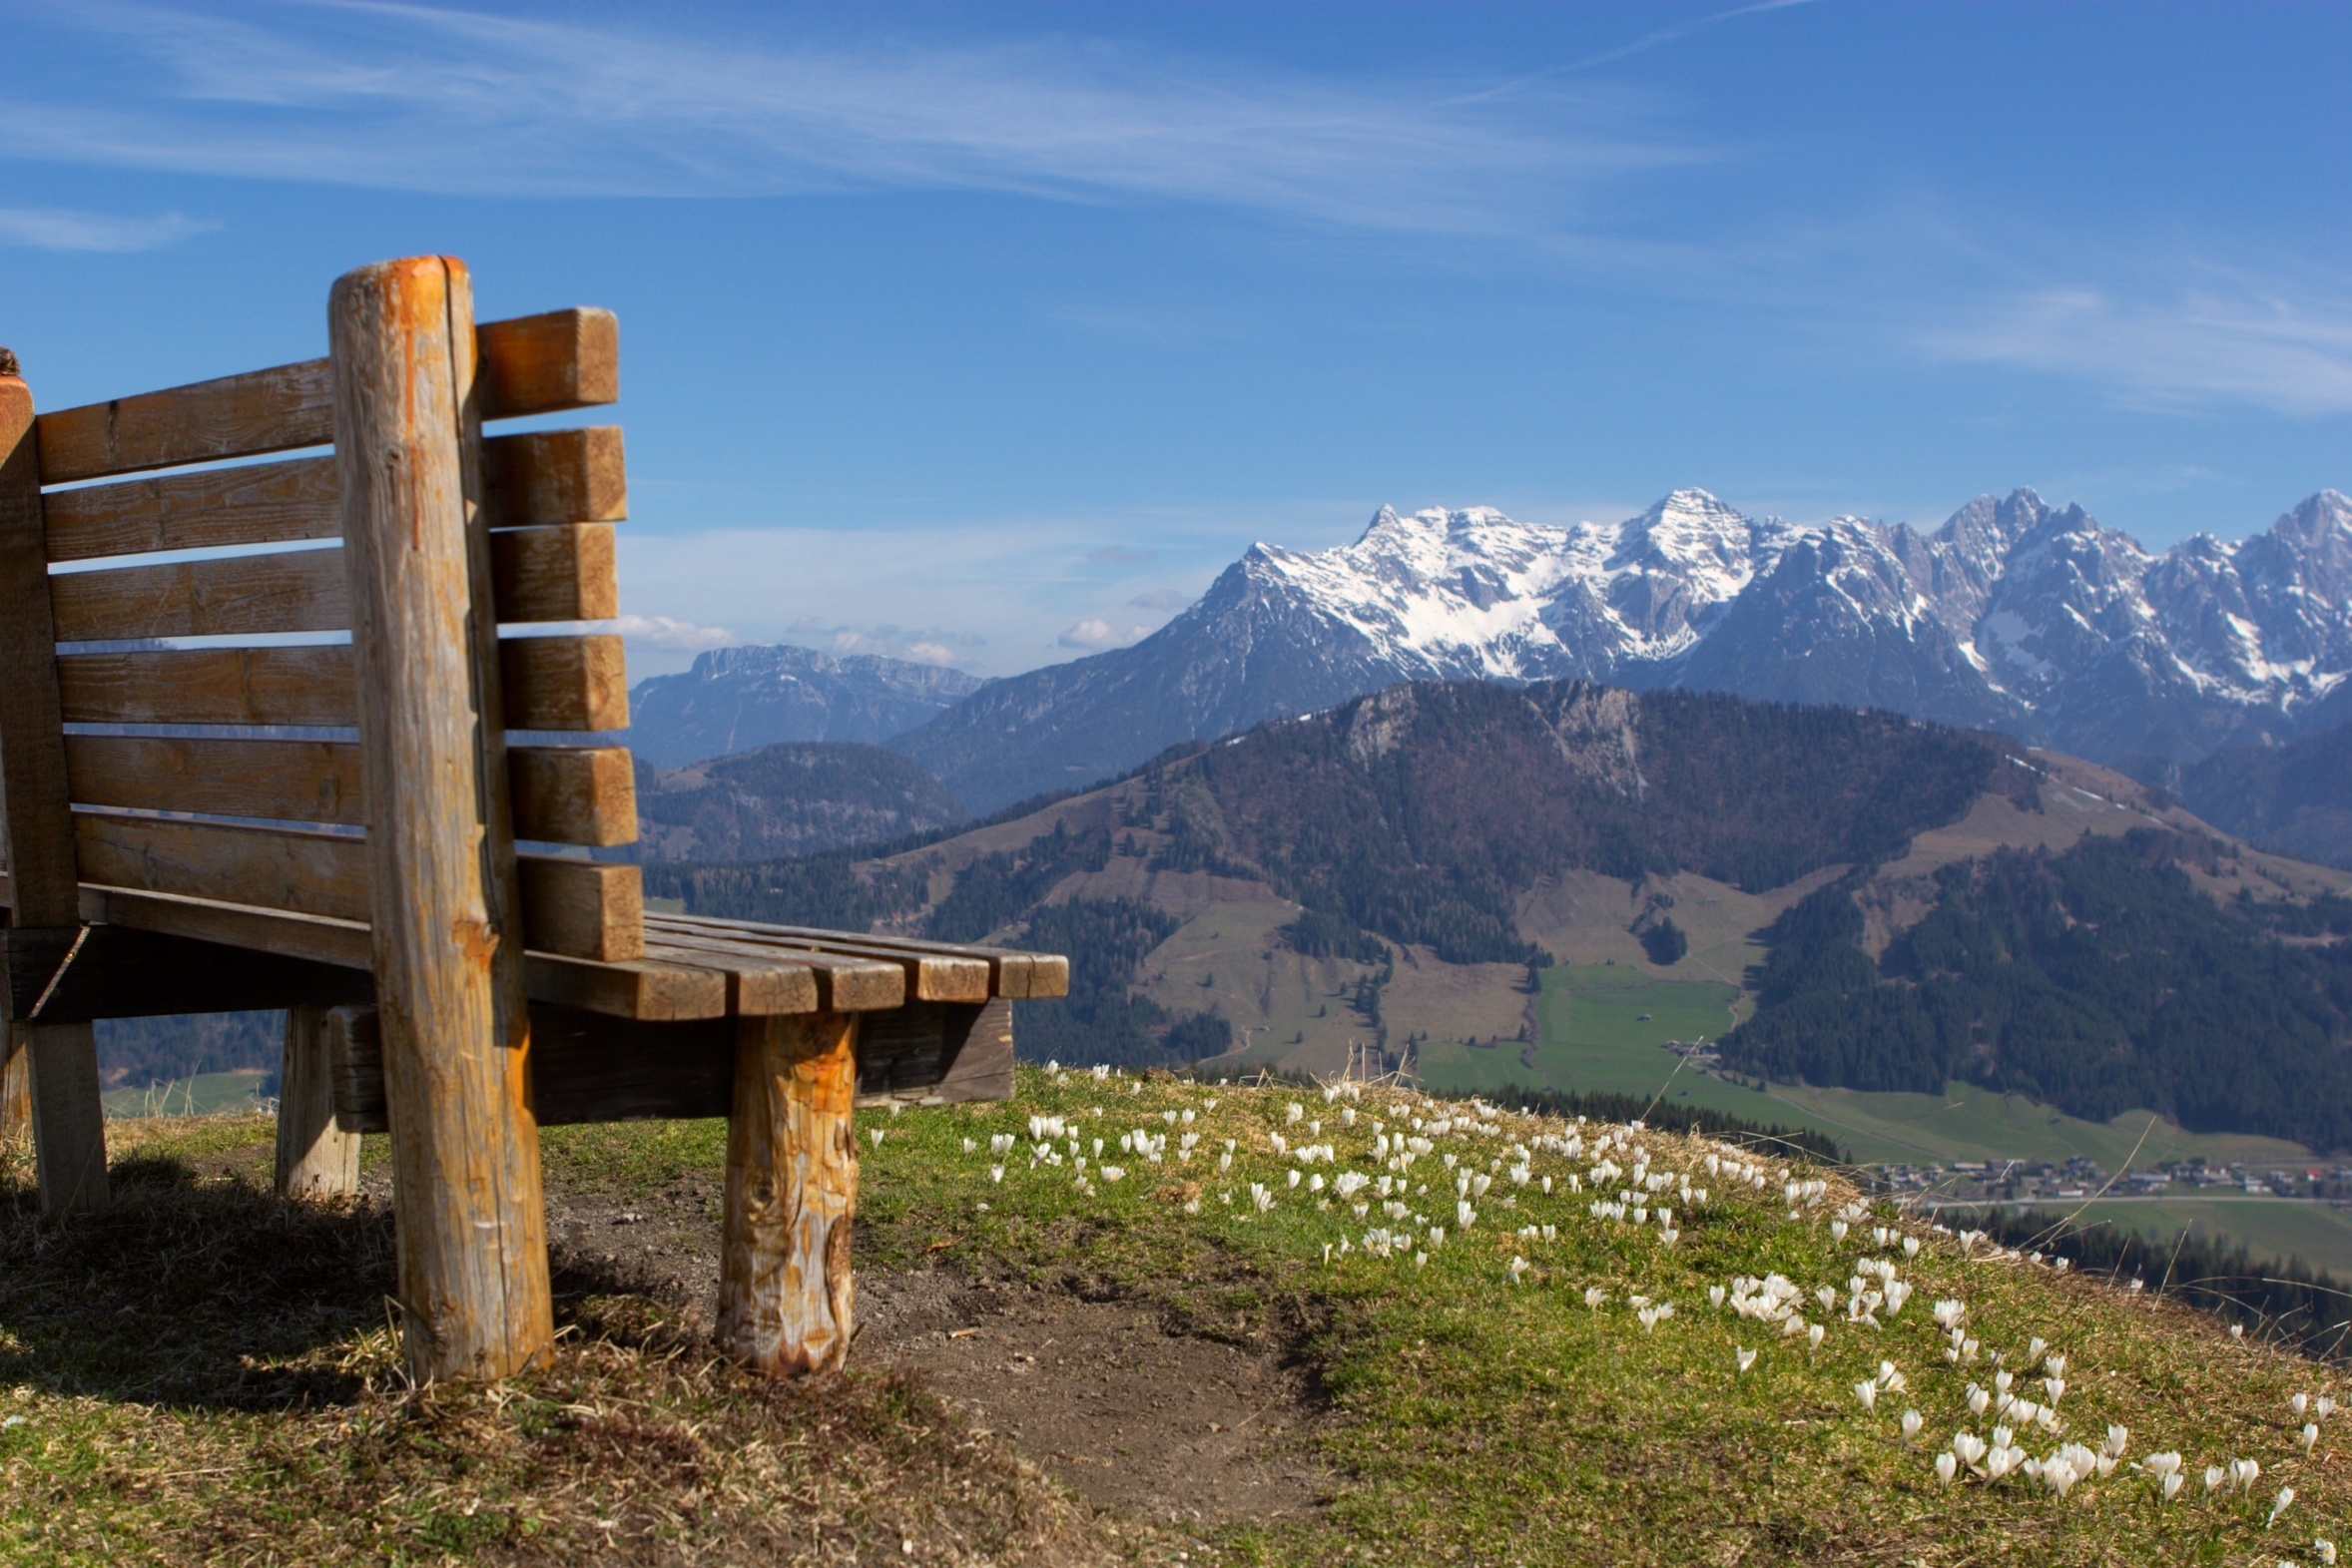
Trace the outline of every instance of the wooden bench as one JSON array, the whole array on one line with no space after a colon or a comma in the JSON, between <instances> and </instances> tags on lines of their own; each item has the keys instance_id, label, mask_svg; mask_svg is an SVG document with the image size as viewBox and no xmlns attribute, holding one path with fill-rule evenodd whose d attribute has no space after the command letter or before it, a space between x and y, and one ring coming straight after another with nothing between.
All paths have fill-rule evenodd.
<instances>
[{"instance_id":1,"label":"wooden bench","mask_svg":"<svg viewBox=\"0 0 2352 1568\"><path fill-rule=\"evenodd\" d=\"M852 1336L849 1225L856 1199L855 1105L1009 1096L1012 1001L1064 995L1067 962L1047 955L643 911L638 868L585 854L635 839L633 769L625 746L582 742L629 722L620 639L578 626L618 616L613 526L627 510L620 429L609 426L482 435L482 424L614 401L618 329L611 313L581 308L477 325L462 262L419 257L356 269L331 289L328 357L40 415L12 359L0 364L0 806L5 806L8 926L0 935L9 1049L0 1105L31 1125L44 1213L64 1217L108 1201L94 1019L286 1008L277 1177L287 1195L353 1191L361 1132L390 1134L406 1358L417 1377L498 1376L545 1357L553 1339L536 1128L642 1117L729 1116L719 1335L731 1352L777 1375L838 1364Z\"/></svg>"}]
</instances>

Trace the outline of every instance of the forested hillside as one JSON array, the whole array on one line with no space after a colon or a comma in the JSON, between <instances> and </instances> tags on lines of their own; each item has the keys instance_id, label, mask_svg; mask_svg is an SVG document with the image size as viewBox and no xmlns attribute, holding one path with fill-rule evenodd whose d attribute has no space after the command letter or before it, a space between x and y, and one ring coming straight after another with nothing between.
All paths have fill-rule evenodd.
<instances>
[{"instance_id":1,"label":"forested hillside","mask_svg":"<svg viewBox=\"0 0 2352 1568\"><path fill-rule=\"evenodd\" d=\"M2345 723L2279 747L2227 748L2168 780L2195 812L2215 824L2265 846L2306 859L2352 868L2352 723Z\"/></svg>"},{"instance_id":2,"label":"forested hillside","mask_svg":"<svg viewBox=\"0 0 2352 1568\"><path fill-rule=\"evenodd\" d=\"M1940 1093L1952 1078L2021 1093L2093 1121L2136 1107L2153 1108L2193 1131L2244 1131L2286 1137L2323 1150L2352 1145L2352 943L2311 939L2352 935L2352 901L2337 895L2304 905L2241 899L2223 905L2192 886L2182 861L2217 854L2212 841L2152 828L2113 838L2089 838L2062 852L2005 850L1940 870L1934 907L1875 961L1864 948L1864 920L1850 877L1807 896L1770 927L1755 1016L1721 1042L1727 1064L1780 1079L1863 1089Z\"/></svg>"},{"instance_id":3,"label":"forested hillside","mask_svg":"<svg viewBox=\"0 0 2352 1568\"><path fill-rule=\"evenodd\" d=\"M845 743L781 743L667 772L638 762L639 856L648 859L713 861L802 855L893 839L958 822L966 813L928 774L897 754L878 747Z\"/></svg>"},{"instance_id":4,"label":"forested hillside","mask_svg":"<svg viewBox=\"0 0 2352 1568\"><path fill-rule=\"evenodd\" d=\"M1148 776L1182 845L1202 860L1255 865L1283 895L1401 942L1428 944L1447 962L1524 961L1530 954L1511 921L1514 898L1542 878L1575 867L1628 878L1687 869L1752 891L1783 885L1826 865L1895 855L1915 832L1960 816L1990 786L2033 796L2035 780L1997 740L1876 713L1755 703L1705 693L1630 694L1568 681L1514 691L1476 683L1404 686L1309 719L1275 723ZM1186 810L1186 793L1204 792L1215 811Z\"/></svg>"}]
</instances>

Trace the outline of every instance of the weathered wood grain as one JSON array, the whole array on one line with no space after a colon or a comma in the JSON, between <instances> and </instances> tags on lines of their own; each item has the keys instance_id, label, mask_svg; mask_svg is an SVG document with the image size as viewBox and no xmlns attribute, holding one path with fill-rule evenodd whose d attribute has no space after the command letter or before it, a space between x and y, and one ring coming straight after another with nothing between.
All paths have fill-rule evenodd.
<instances>
[{"instance_id":1,"label":"weathered wood grain","mask_svg":"<svg viewBox=\"0 0 2352 1568\"><path fill-rule=\"evenodd\" d=\"M0 967L5 967L5 991L0 998L9 1019L44 1022L86 1022L96 1019L267 1010L298 1005L327 1006L372 1000L371 982L364 970L112 924L76 927L0 929Z\"/></svg>"},{"instance_id":2,"label":"weathered wood grain","mask_svg":"<svg viewBox=\"0 0 2352 1568\"><path fill-rule=\"evenodd\" d=\"M273 725L351 728L358 718L349 645L238 648L75 654L56 659L63 718L72 723Z\"/></svg>"},{"instance_id":3,"label":"weathered wood grain","mask_svg":"<svg viewBox=\"0 0 2352 1568\"><path fill-rule=\"evenodd\" d=\"M485 437L482 449L486 507L492 529L592 521L618 522L628 515L622 429L617 425Z\"/></svg>"},{"instance_id":4,"label":"weathered wood grain","mask_svg":"<svg viewBox=\"0 0 2352 1568\"><path fill-rule=\"evenodd\" d=\"M534 1103L541 1127L652 1119L695 1119L728 1116L732 1107L738 1020L727 1017L658 1024L533 1004ZM859 1108L1007 1098L1012 1091L1010 1005L1000 1000L979 1008L950 1004L920 1004L861 1017L857 1047ZM373 1008L352 1008L343 1019L349 1049L334 1053L334 1113L338 1126L354 1134L386 1131L378 1035ZM887 1038L879 1048L869 1043L876 1033Z\"/></svg>"},{"instance_id":5,"label":"weathered wood grain","mask_svg":"<svg viewBox=\"0 0 2352 1568\"><path fill-rule=\"evenodd\" d=\"M779 962L764 956L742 956L700 948L680 947L649 940L645 946L648 960L694 966L717 971L726 978L728 1012L754 1016L818 1011L825 988L816 973L807 965Z\"/></svg>"},{"instance_id":6,"label":"weathered wood grain","mask_svg":"<svg viewBox=\"0 0 2352 1568\"><path fill-rule=\"evenodd\" d=\"M44 1216L92 1213L106 1208L109 1198L102 1102L93 1026L86 1023L26 1024L23 1029L33 1111L38 1188Z\"/></svg>"},{"instance_id":7,"label":"weathered wood grain","mask_svg":"<svg viewBox=\"0 0 2352 1568\"><path fill-rule=\"evenodd\" d=\"M479 419L486 420L545 413L610 403L618 399L618 320L611 311L592 307L576 307L482 324L478 330L478 368L474 389Z\"/></svg>"},{"instance_id":8,"label":"weathered wood grain","mask_svg":"<svg viewBox=\"0 0 2352 1568\"><path fill-rule=\"evenodd\" d=\"M0 1042L0 1144L18 1146L33 1137L32 1105L29 1057L22 1025L11 1022Z\"/></svg>"},{"instance_id":9,"label":"weathered wood grain","mask_svg":"<svg viewBox=\"0 0 2352 1568\"><path fill-rule=\"evenodd\" d=\"M372 961L369 931L366 923L174 894L85 883L82 889L81 913L84 921L126 927L288 958L340 966L366 974Z\"/></svg>"},{"instance_id":10,"label":"weathered wood grain","mask_svg":"<svg viewBox=\"0 0 2352 1568\"><path fill-rule=\"evenodd\" d=\"M831 953L809 947L781 948L742 938L742 932L712 933L679 927L664 917L648 916L648 940L657 940L680 961L708 962L721 967L789 964L806 968L816 979L820 1011L861 1012L900 1006L908 999L908 978L902 965L851 954Z\"/></svg>"},{"instance_id":11,"label":"weathered wood grain","mask_svg":"<svg viewBox=\"0 0 2352 1568\"><path fill-rule=\"evenodd\" d=\"M340 538L341 518L332 456L315 456L48 492L44 501L47 549L52 562L212 547Z\"/></svg>"},{"instance_id":12,"label":"weathered wood grain","mask_svg":"<svg viewBox=\"0 0 2352 1568\"><path fill-rule=\"evenodd\" d=\"M354 834L80 811L74 817L75 840L84 878L104 886L160 892L345 920L369 918L368 863L364 840Z\"/></svg>"},{"instance_id":13,"label":"weathered wood grain","mask_svg":"<svg viewBox=\"0 0 2352 1568\"><path fill-rule=\"evenodd\" d=\"M1011 1001L999 998L980 1005L920 1003L861 1016L858 1048L860 1105L930 1104L1009 1099L1013 1092L1013 1025Z\"/></svg>"},{"instance_id":14,"label":"weathered wood grain","mask_svg":"<svg viewBox=\"0 0 2352 1568\"><path fill-rule=\"evenodd\" d=\"M524 940L529 950L605 962L636 960L645 956L641 867L550 854L518 856Z\"/></svg>"},{"instance_id":15,"label":"weathered wood grain","mask_svg":"<svg viewBox=\"0 0 2352 1568\"><path fill-rule=\"evenodd\" d=\"M71 735L65 740L72 798L77 804L352 825L365 821L360 751L355 743L294 740ZM514 748L507 754L517 835L549 842L608 845L633 841L636 830L633 776L628 751L616 748Z\"/></svg>"},{"instance_id":16,"label":"weathered wood grain","mask_svg":"<svg viewBox=\"0 0 2352 1568\"><path fill-rule=\"evenodd\" d=\"M461 262L438 257L386 261L344 274L331 289L328 318L368 820L364 858L399 1215L397 1246L407 1364L416 1378L501 1377L547 1356L553 1334L536 1127L531 1112L521 902L513 866L495 625L476 609L491 602L475 416L495 402L496 377L477 381L470 280Z\"/></svg>"},{"instance_id":17,"label":"weathered wood grain","mask_svg":"<svg viewBox=\"0 0 2352 1568\"><path fill-rule=\"evenodd\" d=\"M597 732L628 728L627 686L622 641L617 635L509 637L498 644L506 723L509 729Z\"/></svg>"},{"instance_id":18,"label":"weathered wood grain","mask_svg":"<svg viewBox=\"0 0 2352 1568\"><path fill-rule=\"evenodd\" d=\"M93 570L53 576L50 581L56 633L60 642L346 630L349 614L341 551L330 548Z\"/></svg>"},{"instance_id":19,"label":"weathered wood grain","mask_svg":"<svg viewBox=\"0 0 2352 1568\"><path fill-rule=\"evenodd\" d=\"M360 1137L337 1127L334 1114L334 1082L323 1008L294 1005L287 1009L276 1134L275 1187L279 1197L318 1198L348 1195L357 1191Z\"/></svg>"},{"instance_id":20,"label":"weathered wood grain","mask_svg":"<svg viewBox=\"0 0 2352 1568\"><path fill-rule=\"evenodd\" d=\"M730 931L756 932L768 939L809 942L817 945L849 944L859 951L918 953L978 959L991 965L991 995L1022 999L1050 999L1067 995L1068 962L1065 956L906 937L836 931L815 927L746 921L703 915L654 914L649 919L721 935Z\"/></svg>"},{"instance_id":21,"label":"weathered wood grain","mask_svg":"<svg viewBox=\"0 0 2352 1568\"><path fill-rule=\"evenodd\" d=\"M727 1012L727 987L723 973L645 960L601 963L546 953L529 953L526 959L526 972L531 1000L619 1017L662 1022L717 1018Z\"/></svg>"},{"instance_id":22,"label":"weathered wood grain","mask_svg":"<svg viewBox=\"0 0 2352 1568\"><path fill-rule=\"evenodd\" d=\"M850 1233L856 1211L858 1166L854 1124L857 1021L851 1014L817 1014L739 1020L725 1187L717 1339L728 1354L773 1377L836 1369L845 1361L855 1326Z\"/></svg>"},{"instance_id":23,"label":"weathered wood grain","mask_svg":"<svg viewBox=\"0 0 2352 1568\"><path fill-rule=\"evenodd\" d=\"M4 818L15 925L70 928L79 918L79 892L47 569L38 427L31 392L18 376L0 376L0 816ZM107 1201L106 1153L93 1038L87 1024L29 1028L25 1035L42 1210L51 1216L101 1209Z\"/></svg>"},{"instance_id":24,"label":"weathered wood grain","mask_svg":"<svg viewBox=\"0 0 2352 1568\"><path fill-rule=\"evenodd\" d=\"M510 787L514 805L514 830L518 838L601 847L635 842L638 835L634 771L630 754L625 748L517 747L508 750Z\"/></svg>"},{"instance_id":25,"label":"weathered wood grain","mask_svg":"<svg viewBox=\"0 0 2352 1568\"><path fill-rule=\"evenodd\" d=\"M32 1110L29 1050L21 1026L12 1023L0 1043L0 1145L23 1146L32 1139L34 1130Z\"/></svg>"},{"instance_id":26,"label":"weathered wood grain","mask_svg":"<svg viewBox=\"0 0 2352 1568\"><path fill-rule=\"evenodd\" d=\"M989 999L992 968L987 960L955 954L866 943L850 933L823 933L812 936L784 935L748 922L734 922L721 932L714 932L692 917L657 913L647 916L649 931L662 939L685 942L717 940L773 952L778 955L818 953L898 967L904 974L907 1000L978 1003Z\"/></svg>"},{"instance_id":27,"label":"weathered wood grain","mask_svg":"<svg viewBox=\"0 0 2352 1568\"><path fill-rule=\"evenodd\" d=\"M77 804L353 825L363 822L359 751L355 744L304 740L150 737L73 735L65 738L70 790Z\"/></svg>"},{"instance_id":28,"label":"weathered wood grain","mask_svg":"<svg viewBox=\"0 0 2352 1568\"><path fill-rule=\"evenodd\" d=\"M328 361L322 359L279 366L53 412L38 421L43 481L55 484L161 467L269 453L332 441L333 414Z\"/></svg>"},{"instance_id":29,"label":"weathered wood grain","mask_svg":"<svg viewBox=\"0 0 2352 1568\"><path fill-rule=\"evenodd\" d=\"M620 614L614 529L607 523L580 523L509 529L490 534L497 620L504 624L612 619Z\"/></svg>"}]
</instances>

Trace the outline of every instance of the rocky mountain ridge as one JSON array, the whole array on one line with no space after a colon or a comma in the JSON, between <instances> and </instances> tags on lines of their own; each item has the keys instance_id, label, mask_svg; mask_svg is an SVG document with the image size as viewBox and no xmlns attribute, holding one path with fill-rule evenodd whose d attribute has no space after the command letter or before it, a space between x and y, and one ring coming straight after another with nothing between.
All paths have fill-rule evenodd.
<instances>
[{"instance_id":1,"label":"rocky mountain ridge","mask_svg":"<svg viewBox=\"0 0 2352 1568\"><path fill-rule=\"evenodd\" d=\"M1177 743L1233 733L1269 717L1316 711L1408 680L1583 680L1633 687L1714 690L1759 699L1884 708L1939 722L1989 728L2106 762L2152 753L2191 763L2224 746L2279 742L2352 712L2352 499L2322 490L2256 537L2232 544L2201 534L2158 556L2073 505L2054 508L2029 489L1975 499L1931 532L1849 516L1810 526L1747 516L1706 492L1689 488L1618 524L1527 525L1490 508L1379 513L1356 543L1311 553L1255 544L1184 614L1136 646L994 682L890 745L920 762L975 810L1107 777Z\"/></svg>"},{"instance_id":2,"label":"rocky mountain ridge","mask_svg":"<svg viewBox=\"0 0 2352 1568\"><path fill-rule=\"evenodd\" d=\"M663 769L787 742L878 743L921 725L980 688L979 679L950 669L874 655L837 657L794 645L726 647L701 654L689 672L647 679L632 690L630 745L637 758Z\"/></svg>"}]
</instances>

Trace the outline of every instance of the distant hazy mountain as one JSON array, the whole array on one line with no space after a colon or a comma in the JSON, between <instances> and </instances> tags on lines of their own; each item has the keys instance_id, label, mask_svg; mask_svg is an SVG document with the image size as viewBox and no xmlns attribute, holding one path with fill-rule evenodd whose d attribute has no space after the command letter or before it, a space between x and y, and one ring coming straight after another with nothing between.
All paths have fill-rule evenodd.
<instances>
[{"instance_id":1,"label":"distant hazy mountain","mask_svg":"<svg viewBox=\"0 0 2352 1568\"><path fill-rule=\"evenodd\" d=\"M2152 752L2191 762L2223 746L2288 738L2352 699L2352 501L2331 490L2313 496L2259 537L2231 545L2202 534L2158 557L2074 507L2051 508L2030 490L1974 500L1932 533L1845 516L1815 527L1746 517L1702 490L1680 490L1623 523L1522 525L1492 509L1378 514L1357 543L1315 553L1255 544L1189 611L1139 645L998 681L891 745L925 765L975 810L1109 776L1181 741L1209 738L1411 680L1583 678L1643 689L1684 687L1781 700L1883 707L1956 725L1987 726L2102 761Z\"/></svg>"},{"instance_id":2,"label":"distant hazy mountain","mask_svg":"<svg viewBox=\"0 0 2352 1568\"><path fill-rule=\"evenodd\" d=\"M880 742L922 724L980 688L982 682L960 672L879 656L834 657L795 645L724 648L700 655L688 673L647 679L631 692L631 748L637 756L662 768L785 742Z\"/></svg>"},{"instance_id":3,"label":"distant hazy mountain","mask_svg":"<svg viewBox=\"0 0 2352 1568\"><path fill-rule=\"evenodd\" d=\"M649 860L727 860L794 856L891 839L961 821L966 814L936 782L905 758L874 746L839 743L784 743L665 772L639 761L638 799L641 828L637 856Z\"/></svg>"},{"instance_id":4,"label":"distant hazy mountain","mask_svg":"<svg viewBox=\"0 0 2352 1568\"><path fill-rule=\"evenodd\" d=\"M2188 769L2175 769L2157 779L2176 790L2196 814L2251 841L2301 858L2352 868L2352 723L2337 725L2284 746L2227 748Z\"/></svg>"}]
</instances>

